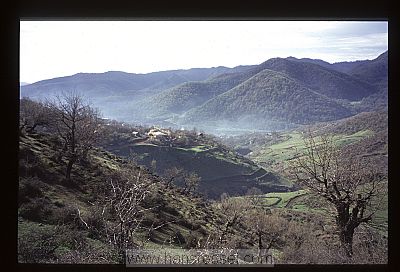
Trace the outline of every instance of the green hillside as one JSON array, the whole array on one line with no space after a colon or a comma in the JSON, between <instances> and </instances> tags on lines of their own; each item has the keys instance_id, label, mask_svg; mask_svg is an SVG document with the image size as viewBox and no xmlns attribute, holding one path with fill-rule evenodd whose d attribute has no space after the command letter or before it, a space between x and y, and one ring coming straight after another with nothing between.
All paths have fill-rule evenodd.
<instances>
[{"instance_id":1,"label":"green hillside","mask_svg":"<svg viewBox=\"0 0 400 272\"><path fill-rule=\"evenodd\" d=\"M265 68L284 73L288 76L301 82L318 93L325 95L332 98L341 99L347 99L352 101L356 100L357 101L377 91L378 90L371 85L363 81L346 74L312 63L297 61L291 61L287 59L275 58L267 61L261 65Z\"/></svg>"},{"instance_id":2,"label":"green hillside","mask_svg":"<svg viewBox=\"0 0 400 272\"><path fill-rule=\"evenodd\" d=\"M66 183L64 179L64 168L63 163L57 160L57 151L59 147L56 139L50 135L38 134L29 134L20 137L19 164L18 231L18 262L114 263L119 262L118 256L107 240L106 226L114 223L111 214L104 223L100 217L104 200L103 195L111 176L128 165L126 161L100 149L93 150L87 159L77 164L72 176L72 183ZM152 191L141 205L143 209L148 209L136 234L134 242L145 247L159 247L163 245L173 248L178 247L191 246L190 241L204 237L217 228L221 216L200 198L183 193L178 187L165 187L158 177L153 175L142 167L133 166L133 171L143 179L150 181ZM162 226L156 229L148 236L148 227L153 226ZM83 222L88 223L87 228Z\"/></svg>"},{"instance_id":3,"label":"green hillside","mask_svg":"<svg viewBox=\"0 0 400 272\"><path fill-rule=\"evenodd\" d=\"M148 109L147 115L152 116L156 116L166 114L180 114L202 104L208 100L234 87L251 76L247 73L234 73L230 74L224 74L217 76L205 81L193 82L188 82L172 88L161 93L141 101L134 105L144 112ZM154 108L150 107L147 105L158 105Z\"/></svg>"},{"instance_id":4,"label":"green hillside","mask_svg":"<svg viewBox=\"0 0 400 272\"><path fill-rule=\"evenodd\" d=\"M213 120L234 120L239 121L241 117L249 117L249 119L262 120L271 120L286 121L294 123L303 124L319 121L325 121L343 118L350 115L350 111L342 105L331 99L315 92L293 79L282 73L266 69L232 89L210 100L201 106L189 111L184 117L183 122L199 122Z\"/></svg>"}]
</instances>

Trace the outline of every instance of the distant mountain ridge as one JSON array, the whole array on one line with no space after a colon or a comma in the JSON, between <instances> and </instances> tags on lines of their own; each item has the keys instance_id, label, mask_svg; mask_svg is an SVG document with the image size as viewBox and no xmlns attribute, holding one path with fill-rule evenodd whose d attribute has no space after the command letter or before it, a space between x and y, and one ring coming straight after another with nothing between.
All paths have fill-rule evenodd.
<instances>
[{"instance_id":1,"label":"distant mountain ridge","mask_svg":"<svg viewBox=\"0 0 400 272\"><path fill-rule=\"evenodd\" d=\"M314 63L291 61L286 59L274 58L260 64L265 68L284 73L292 78L302 82L310 88L330 97L340 99L347 99L352 101L361 99L377 91L373 86L356 78L350 76L350 75L333 70Z\"/></svg>"},{"instance_id":2,"label":"distant mountain ridge","mask_svg":"<svg viewBox=\"0 0 400 272\"><path fill-rule=\"evenodd\" d=\"M80 92L87 97L108 117L123 121L148 124L159 124L177 126L207 128L225 123L229 126L236 125L256 128L261 127L272 129L274 123L274 129L331 120L335 120L353 115L363 111L375 110L387 107L388 53L387 51L375 59L352 62L329 63L318 59L273 58L258 65L239 66L232 68L223 67L203 68L157 72L146 74L133 74L115 71L97 74L81 73L71 76L41 81L21 87L21 97L27 96L36 99L43 99L61 92L73 90Z\"/></svg>"},{"instance_id":3,"label":"distant mountain ridge","mask_svg":"<svg viewBox=\"0 0 400 272\"><path fill-rule=\"evenodd\" d=\"M323 60L317 59L305 58L301 58L299 59L291 56L286 58L287 59L293 61L306 62L310 63L317 64L326 68L333 69L339 72L346 73L351 73L352 70L356 67L362 65L364 65L378 59L387 59L388 55L388 51L385 51L385 52L379 55L376 59L370 60L345 61L332 63Z\"/></svg>"},{"instance_id":4,"label":"distant mountain ridge","mask_svg":"<svg viewBox=\"0 0 400 272\"><path fill-rule=\"evenodd\" d=\"M139 90L147 88L164 89L174 85L189 81L199 81L204 80L212 76L228 72L236 68L219 67L210 68L194 68L187 70L175 70L149 73L147 74L136 74L117 71L112 71L101 73L79 73L74 75L45 80L40 81L29 85L23 88L22 93L31 96L40 96L47 95L51 92L56 91L55 88L74 88L78 90L91 91L97 90L113 92L121 92L131 90ZM246 68L238 68L239 71Z\"/></svg>"}]
</instances>

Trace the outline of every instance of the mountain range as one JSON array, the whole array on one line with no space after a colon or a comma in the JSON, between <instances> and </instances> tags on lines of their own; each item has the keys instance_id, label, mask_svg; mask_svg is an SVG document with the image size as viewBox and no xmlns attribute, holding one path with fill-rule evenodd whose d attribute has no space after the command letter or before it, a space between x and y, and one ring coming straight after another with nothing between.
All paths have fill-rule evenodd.
<instances>
[{"instance_id":1,"label":"mountain range","mask_svg":"<svg viewBox=\"0 0 400 272\"><path fill-rule=\"evenodd\" d=\"M81 93L103 112L105 117L130 122L168 125L174 127L196 127L210 131L217 127L273 130L318 122L331 121L351 116L363 111L375 110L387 107L388 77L388 52L386 51L375 59L350 62L329 63L322 60L305 58L299 59L293 57L283 58L272 58L258 65L239 66L231 68L221 66L210 68L195 68L187 70L177 70L140 74L134 74L114 71L96 74L81 73L70 76L45 80L27 85L21 86L21 96L39 100L53 97L61 92L76 91Z\"/></svg>"}]
</instances>

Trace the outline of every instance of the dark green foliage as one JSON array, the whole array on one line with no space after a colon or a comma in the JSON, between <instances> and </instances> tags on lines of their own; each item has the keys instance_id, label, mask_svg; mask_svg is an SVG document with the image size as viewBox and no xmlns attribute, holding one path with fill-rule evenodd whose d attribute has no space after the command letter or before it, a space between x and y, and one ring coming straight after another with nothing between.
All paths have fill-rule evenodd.
<instances>
[{"instance_id":1,"label":"dark green foliage","mask_svg":"<svg viewBox=\"0 0 400 272\"><path fill-rule=\"evenodd\" d=\"M289 121L295 123L304 124L319 121L327 121L342 118L350 115L349 110L334 100L320 94L316 93L295 80L288 77L285 74L268 70L263 71L236 87L210 100L202 106L190 111L185 118L188 122L194 122L204 120L229 120L240 121L240 118L247 117L260 122L271 119L276 120Z\"/></svg>"},{"instance_id":2,"label":"dark green foliage","mask_svg":"<svg viewBox=\"0 0 400 272\"><path fill-rule=\"evenodd\" d=\"M279 178L275 176L263 176L262 170L255 163L220 143L217 138L205 133L200 133L195 130L189 131L173 130L169 130L171 136L166 136L156 141L153 139L142 136L140 142L136 142L137 137L132 136L132 131L137 131L140 129L132 128L129 130L121 130L113 132L110 138L102 143L105 149L111 152L129 159L134 157L133 162L146 166L150 170L154 161L156 161L156 170L166 183L172 182L176 185L185 187L185 183L183 178L177 176L172 179L166 175L166 171L176 168L182 168L186 173L195 172L201 179L197 192L200 192L206 196L212 198L218 197L222 192L228 192L233 195L242 193L255 184L267 181L271 184L280 184L281 182ZM145 136L149 129L139 132ZM262 178L257 181L256 178ZM267 187L268 191L272 189Z\"/></svg>"},{"instance_id":3,"label":"dark green foliage","mask_svg":"<svg viewBox=\"0 0 400 272\"><path fill-rule=\"evenodd\" d=\"M375 59L370 61L361 63L359 64L349 71L349 74L354 76L365 81L378 86L383 84L387 86L388 76L388 50Z\"/></svg>"},{"instance_id":4,"label":"dark green foliage","mask_svg":"<svg viewBox=\"0 0 400 272\"><path fill-rule=\"evenodd\" d=\"M46 174L44 170L43 172L43 166L41 160L35 154L32 150L24 147L19 149L19 157L22 162L23 160L23 163L19 164L19 173L24 175L27 176L36 176L42 179L42 178L46 179Z\"/></svg>"},{"instance_id":5,"label":"dark green foliage","mask_svg":"<svg viewBox=\"0 0 400 272\"><path fill-rule=\"evenodd\" d=\"M143 101L138 106L143 108L143 110L149 109L149 115L154 116L158 114L173 113L182 113L202 104L208 100L234 87L249 78L254 73L234 73L230 74L223 74L209 80L200 82L188 82L175 87ZM158 106L149 108L148 105L156 105Z\"/></svg>"},{"instance_id":6,"label":"dark green foliage","mask_svg":"<svg viewBox=\"0 0 400 272\"><path fill-rule=\"evenodd\" d=\"M53 210L52 222L53 224L62 225L67 225L72 228L79 229L85 229L82 222L80 220L78 216L78 213L77 208L68 205Z\"/></svg>"},{"instance_id":7,"label":"dark green foliage","mask_svg":"<svg viewBox=\"0 0 400 272\"><path fill-rule=\"evenodd\" d=\"M377 91L376 88L365 82L352 77L349 75L311 63L291 61L286 59L276 58L275 59L271 59L261 65L265 68L284 73L288 76L301 82L310 88L321 94L325 95L331 98L354 100L359 100Z\"/></svg>"}]
</instances>

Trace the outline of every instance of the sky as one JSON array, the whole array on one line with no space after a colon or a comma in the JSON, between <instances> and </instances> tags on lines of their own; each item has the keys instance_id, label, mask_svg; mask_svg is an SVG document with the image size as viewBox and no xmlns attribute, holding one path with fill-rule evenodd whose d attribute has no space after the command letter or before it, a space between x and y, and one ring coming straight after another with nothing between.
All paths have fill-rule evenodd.
<instances>
[{"instance_id":1,"label":"sky","mask_svg":"<svg viewBox=\"0 0 400 272\"><path fill-rule=\"evenodd\" d=\"M224 66L230 67L259 64L273 57L289 57L321 59L330 62L350 61L375 58L388 49L388 25L387 21L261 21L20 21L20 81L30 83L52 78L71 75L82 72L87 73L100 73L110 71L122 71L132 73L145 73L169 70Z\"/></svg>"}]
</instances>

